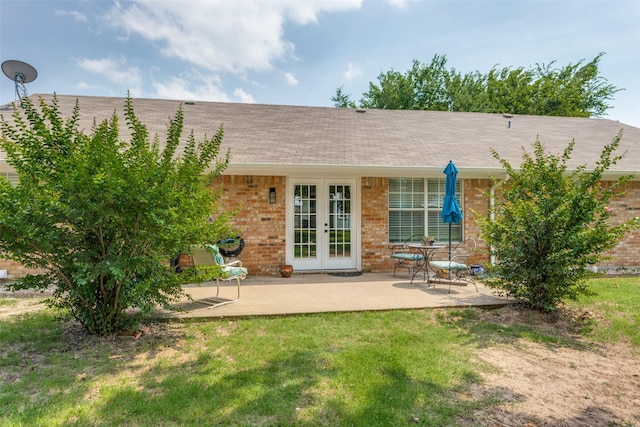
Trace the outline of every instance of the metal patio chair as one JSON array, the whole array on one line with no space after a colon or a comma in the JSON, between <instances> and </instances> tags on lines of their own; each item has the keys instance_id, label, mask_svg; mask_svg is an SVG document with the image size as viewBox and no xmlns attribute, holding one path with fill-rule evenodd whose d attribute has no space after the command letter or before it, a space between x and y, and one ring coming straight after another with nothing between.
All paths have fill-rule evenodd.
<instances>
[{"instance_id":1,"label":"metal patio chair","mask_svg":"<svg viewBox=\"0 0 640 427\"><path fill-rule=\"evenodd\" d=\"M413 235L406 240L401 244L396 244L391 247L392 252L391 257L394 259L393 274L395 278L396 268L407 268L410 276L412 274L412 270L416 268L416 263L420 262L424 260L424 256L408 245L413 242L420 242L423 236L421 235Z\"/></svg>"},{"instance_id":2,"label":"metal patio chair","mask_svg":"<svg viewBox=\"0 0 640 427\"><path fill-rule=\"evenodd\" d=\"M195 270L200 266L220 266L222 270L222 277L218 274L210 279L216 281L216 295L212 297L208 297L199 301L212 306L208 308L216 307L237 302L240 298L240 281L246 278L248 272L240 260L235 260L229 263L225 263L224 259L216 245L208 245L204 247L193 247L189 250L193 260ZM235 279L237 286L237 297L234 299L224 299L220 297L220 281L231 281Z\"/></svg>"},{"instance_id":3,"label":"metal patio chair","mask_svg":"<svg viewBox=\"0 0 640 427\"><path fill-rule=\"evenodd\" d=\"M436 277L430 282L437 283L449 284L449 293L452 285L466 285L470 283L474 285L478 292L478 288L471 271L470 259L476 250L477 245L475 239L469 238L459 243L453 245L449 248L442 250L432 252L428 261L431 268L436 273Z\"/></svg>"}]
</instances>

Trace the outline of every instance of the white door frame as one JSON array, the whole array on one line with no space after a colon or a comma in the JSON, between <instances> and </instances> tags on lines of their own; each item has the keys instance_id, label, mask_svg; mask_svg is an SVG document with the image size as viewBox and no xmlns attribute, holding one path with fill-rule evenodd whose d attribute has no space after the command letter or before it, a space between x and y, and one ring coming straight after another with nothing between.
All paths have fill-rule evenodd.
<instances>
[{"instance_id":1,"label":"white door frame","mask_svg":"<svg viewBox=\"0 0 640 427\"><path fill-rule=\"evenodd\" d=\"M287 178L286 191L286 263L292 265L295 271L309 271L360 270L362 265L361 254L361 239L360 218L361 214L360 183L360 178ZM327 192L330 185L351 185L351 257L337 261L328 259L328 235L325 231L325 225L328 221L329 203L329 196ZM317 222L316 226L317 254L316 258L306 260L294 258L294 193L296 185L315 185L317 193Z\"/></svg>"}]
</instances>

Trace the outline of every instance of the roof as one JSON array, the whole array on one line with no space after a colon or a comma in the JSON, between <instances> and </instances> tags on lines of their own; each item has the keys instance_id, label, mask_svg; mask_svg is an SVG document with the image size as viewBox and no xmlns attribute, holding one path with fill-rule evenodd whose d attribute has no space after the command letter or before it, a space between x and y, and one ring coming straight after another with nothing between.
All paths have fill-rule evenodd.
<instances>
[{"instance_id":1,"label":"roof","mask_svg":"<svg viewBox=\"0 0 640 427\"><path fill-rule=\"evenodd\" d=\"M157 133L163 143L169 120L182 104L184 112L184 137L193 130L196 140L212 135L224 125L223 149L231 148L231 162L225 174L312 176L344 175L349 176L410 176L441 177L443 169L450 159L454 161L461 177L487 178L489 172L498 173L503 169L491 153L492 148L516 168L521 162L524 148L530 152L536 138L543 142L548 152L560 154L574 138L576 143L570 163L572 167L585 164L589 169L598 160L603 147L623 129L620 151L626 151L625 158L610 168L611 176L640 172L640 129L614 121L603 119L406 110L362 110L337 108L209 102L184 102L171 100L133 98L136 115L148 128L151 134ZM90 131L94 118L99 121L110 117L115 112L122 117L125 98L57 95L62 114L70 114L75 103L79 101L81 118L80 127ZM5 120L11 120L12 107L8 105L0 108ZM39 97L50 100L53 95L30 95L35 99ZM128 130L122 129L121 138L126 138Z\"/></svg>"}]
</instances>

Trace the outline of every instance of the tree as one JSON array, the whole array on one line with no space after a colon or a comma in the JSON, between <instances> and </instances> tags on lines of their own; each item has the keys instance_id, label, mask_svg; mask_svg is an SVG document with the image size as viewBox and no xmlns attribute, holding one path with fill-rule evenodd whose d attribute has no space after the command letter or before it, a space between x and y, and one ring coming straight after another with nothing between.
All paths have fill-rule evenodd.
<instances>
[{"instance_id":1,"label":"tree","mask_svg":"<svg viewBox=\"0 0 640 427\"><path fill-rule=\"evenodd\" d=\"M475 71L464 75L454 69L446 69L446 56L435 55L429 65L414 59L411 69L403 74L393 70L378 75L378 85L370 83L368 92L364 93L360 103L364 108L454 111L585 117L602 117L610 107L609 102L619 90L599 74L598 64L604 53L600 53L591 61L585 64L583 60L560 68L552 68L554 63L539 65L532 69L506 67L499 69L495 67L485 74Z\"/></svg>"},{"instance_id":2,"label":"tree","mask_svg":"<svg viewBox=\"0 0 640 427\"><path fill-rule=\"evenodd\" d=\"M343 88L342 86L336 89L336 94L331 99L334 104L335 108L356 108L355 102L351 99L351 95L343 93Z\"/></svg>"},{"instance_id":3,"label":"tree","mask_svg":"<svg viewBox=\"0 0 640 427\"><path fill-rule=\"evenodd\" d=\"M40 272L15 281L13 289L43 289L55 284L51 305L65 309L91 333L107 334L127 326L130 319L124 311L128 308L139 308L145 314L160 305L167 307L183 294L181 284L186 278L175 273L166 261L189 246L226 237L229 214L218 211L217 201L219 193L211 189L212 180L227 167L230 152L218 160L223 134L222 127L209 139L196 143L193 133L187 138L183 153L179 158L176 154L183 128L182 107L169 122L165 147L161 149L157 136L151 140L146 127L136 118L132 99L127 97L124 107L124 116L131 134L129 143L119 140L119 121L115 111L111 118L93 126L88 136L78 129L79 107L77 103L70 118L62 118L55 95L50 105L40 98L38 107L29 97L24 100L22 109L15 108L13 125L2 119L0 146L20 178L15 188L5 179L0 179L0 254ZM206 219L213 214L219 214L211 224ZM213 170L205 174L214 160Z\"/></svg>"},{"instance_id":4,"label":"tree","mask_svg":"<svg viewBox=\"0 0 640 427\"><path fill-rule=\"evenodd\" d=\"M607 205L612 198L623 196L622 187L632 176L621 177L617 181L605 184L601 181L604 172L622 157L614 155L623 133L619 133L603 150L599 160L591 171L581 166L569 172L567 167L575 142L571 142L560 157L546 153L540 140L534 143L533 154L524 153L522 163L517 170L494 150L493 155L504 167L508 178L502 181L493 179L500 195L488 216L476 213L484 238L498 260L495 269L498 277L488 281L489 285L505 290L507 294L544 311L552 311L562 302L587 292L586 277L590 274L586 267L600 262L603 252L613 247L628 230L640 226L638 217L614 226L609 221L610 215Z\"/></svg>"}]
</instances>

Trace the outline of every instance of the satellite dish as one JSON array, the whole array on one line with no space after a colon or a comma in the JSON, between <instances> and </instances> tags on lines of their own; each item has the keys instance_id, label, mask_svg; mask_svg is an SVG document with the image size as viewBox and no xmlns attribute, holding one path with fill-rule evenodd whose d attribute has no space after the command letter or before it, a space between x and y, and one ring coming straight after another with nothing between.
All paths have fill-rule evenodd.
<instances>
[{"instance_id":1,"label":"satellite dish","mask_svg":"<svg viewBox=\"0 0 640 427\"><path fill-rule=\"evenodd\" d=\"M17 100L19 98L22 106L22 92L26 97L26 89L24 85L33 81L37 78L37 72L35 68L24 62L16 60L8 60L3 62L1 67L4 74L15 83L15 92Z\"/></svg>"}]
</instances>

